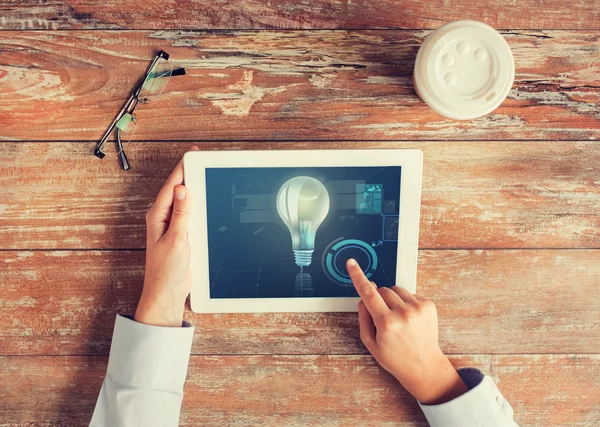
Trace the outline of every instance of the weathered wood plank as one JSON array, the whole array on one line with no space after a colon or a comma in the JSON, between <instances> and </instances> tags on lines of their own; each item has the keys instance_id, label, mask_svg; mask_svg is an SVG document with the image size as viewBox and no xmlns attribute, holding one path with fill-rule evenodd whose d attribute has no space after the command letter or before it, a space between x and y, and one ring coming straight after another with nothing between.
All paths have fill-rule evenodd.
<instances>
[{"instance_id":1,"label":"weathered wood plank","mask_svg":"<svg viewBox=\"0 0 600 427\"><path fill-rule=\"evenodd\" d=\"M335 426L403 426L426 425L417 404L396 381L376 365L371 356L255 356L201 357L191 356L181 417L181 425L206 426L234 425L239 426L304 426L308 425ZM68 425L83 425L89 422L106 367L106 357L0 357L0 383L10 391L0 407L0 419L9 425L46 422L51 423L64 422ZM470 365L490 369L490 356L464 356L452 358L456 365Z\"/></svg>"},{"instance_id":2,"label":"weathered wood plank","mask_svg":"<svg viewBox=\"0 0 600 427\"><path fill-rule=\"evenodd\" d=\"M191 356L181 417L181 425L292 426L427 426L424 418L414 400L368 356ZM454 366L474 366L492 374L504 395L515 410L515 419L522 425L537 427L593 426L600 416L600 355L490 356L482 355L451 357ZM104 374L107 359L103 357L0 357L0 383L5 391L0 411L3 424L10 426L35 424L86 425L89 421Z\"/></svg>"},{"instance_id":3,"label":"weathered wood plank","mask_svg":"<svg viewBox=\"0 0 600 427\"><path fill-rule=\"evenodd\" d=\"M600 417L600 355L544 355L528 357L500 355L493 355L492 360L492 373L506 399L511 402L516 414L516 418L524 426L571 426L586 427L599 425Z\"/></svg>"},{"instance_id":4,"label":"weathered wood plank","mask_svg":"<svg viewBox=\"0 0 600 427\"><path fill-rule=\"evenodd\" d=\"M111 28L134 29L176 29L199 28L215 29L328 28L436 28L448 21L460 19L473 19L482 21L499 28L578 29L597 28L600 20L600 2L596 0L574 0L566 4L559 0L506 2L495 0L476 3L470 3L458 0L436 0L425 2L410 0L399 2L384 0L376 2L322 0L307 2L296 2L292 0L271 0L214 2L203 0L187 1L184 5L154 1L129 1L127 9L123 14L123 3L115 0L104 1L100 3L92 0L15 1L3 0L0 4L0 29L94 29Z\"/></svg>"},{"instance_id":5,"label":"weathered wood plank","mask_svg":"<svg viewBox=\"0 0 600 427\"><path fill-rule=\"evenodd\" d=\"M417 50L428 31L230 31L226 32L172 31L150 31L0 32L0 106L1 140L98 140L146 68L155 51L162 47L169 52L173 63L187 68L189 75L172 78L166 92L151 105L139 107L137 140L348 140L504 140L575 140L600 139L600 66L600 34L596 31L509 31L504 33L514 53L517 71L515 85L505 103L490 116L470 121L458 122L440 117L418 99L413 89L411 75Z\"/></svg>"},{"instance_id":6,"label":"weathered wood plank","mask_svg":"<svg viewBox=\"0 0 600 427\"><path fill-rule=\"evenodd\" d=\"M420 251L418 292L433 299L439 310L441 346L451 353L596 353L600 351L599 319L600 299L596 297L600 282L600 250L535 250L477 251ZM0 355L73 354L103 355L108 353L115 313L131 313L135 310L143 279L144 251L58 251L54 252L0 252ZM356 313L311 314L240 314L202 315L187 313L185 317L198 327L192 353L201 354L360 354L366 351L360 341Z\"/></svg>"},{"instance_id":7,"label":"weathered wood plank","mask_svg":"<svg viewBox=\"0 0 600 427\"><path fill-rule=\"evenodd\" d=\"M600 142L531 142L523 143L491 142L381 142L371 143L331 142L279 143L200 143L202 149L367 148L419 147L424 153L424 174L420 244L423 248L600 248ZM99 160L92 155L94 143L0 143L0 249L95 248L143 248L145 244L145 214L171 170L191 143L150 143L128 143L126 150L134 169L122 172L114 156Z\"/></svg>"}]
</instances>

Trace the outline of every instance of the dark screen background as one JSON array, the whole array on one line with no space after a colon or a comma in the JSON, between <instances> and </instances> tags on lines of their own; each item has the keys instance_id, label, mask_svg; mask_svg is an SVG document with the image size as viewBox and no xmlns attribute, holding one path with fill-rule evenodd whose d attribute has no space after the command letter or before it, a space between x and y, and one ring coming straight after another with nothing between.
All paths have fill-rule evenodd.
<instances>
[{"instance_id":1,"label":"dark screen background","mask_svg":"<svg viewBox=\"0 0 600 427\"><path fill-rule=\"evenodd\" d=\"M344 263L352 256L379 286L393 286L396 273L401 167L317 167L313 168L207 168L206 173L210 298L354 297L358 295L351 284L340 281L348 278ZM295 264L290 233L278 214L275 203L277 194L283 183L296 176L309 176L319 180L327 188L330 199L330 212L317 231L313 256L311 265L302 269Z\"/></svg>"}]
</instances>

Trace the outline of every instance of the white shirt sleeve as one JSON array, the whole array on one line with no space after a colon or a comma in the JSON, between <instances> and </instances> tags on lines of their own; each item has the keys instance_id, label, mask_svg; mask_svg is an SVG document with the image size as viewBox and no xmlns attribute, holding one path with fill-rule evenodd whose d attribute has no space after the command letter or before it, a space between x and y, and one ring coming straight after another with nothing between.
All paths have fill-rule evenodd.
<instances>
[{"instance_id":1,"label":"white shirt sleeve","mask_svg":"<svg viewBox=\"0 0 600 427\"><path fill-rule=\"evenodd\" d=\"M181 328L151 326L134 321L130 318L118 315L116 319L106 377L102 386L90 425L92 427L119 427L123 426L166 427L178 425L183 393L183 388L186 377L192 342L194 329L190 324L184 322Z\"/></svg>"},{"instance_id":2,"label":"white shirt sleeve","mask_svg":"<svg viewBox=\"0 0 600 427\"><path fill-rule=\"evenodd\" d=\"M424 405L419 403L431 427L519 427L513 419L513 409L500 392L491 377L484 375L480 370L472 368L462 368L457 371L470 390L451 401L437 405Z\"/></svg>"}]
</instances>

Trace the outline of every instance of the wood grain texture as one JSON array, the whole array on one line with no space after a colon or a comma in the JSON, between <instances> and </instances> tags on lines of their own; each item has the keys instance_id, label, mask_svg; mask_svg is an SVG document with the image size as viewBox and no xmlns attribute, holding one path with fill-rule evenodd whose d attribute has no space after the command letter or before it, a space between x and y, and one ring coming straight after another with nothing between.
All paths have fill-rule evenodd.
<instances>
[{"instance_id":1,"label":"wood grain texture","mask_svg":"<svg viewBox=\"0 0 600 427\"><path fill-rule=\"evenodd\" d=\"M427 426L426 422L415 401L369 356L191 356L181 417L181 425L234 426L334 426L355 427ZM454 366L472 366L482 369L497 381L504 396L515 408L515 418L523 427L591 427L599 419L600 395L600 355L526 356L496 356L480 355L451 357ZM0 413L3 425L88 425L106 368L106 357L0 357L0 384L5 388Z\"/></svg>"},{"instance_id":2,"label":"wood grain texture","mask_svg":"<svg viewBox=\"0 0 600 427\"><path fill-rule=\"evenodd\" d=\"M600 421L600 355L543 355L524 358L519 356L495 355L492 358L492 374L505 398L512 404L516 417L520 421L522 426L569 426L588 427L597 426Z\"/></svg>"},{"instance_id":3,"label":"wood grain texture","mask_svg":"<svg viewBox=\"0 0 600 427\"><path fill-rule=\"evenodd\" d=\"M232 31L205 32L193 31L80 31L0 32L0 97L0 140L96 140L100 138L159 47L171 53L171 62L188 70L188 75L171 78L167 91L151 104L139 108L136 140L359 140L577 140L600 139L600 34L594 31L504 31L514 54L517 69L515 85L503 105L490 115L474 120L458 122L440 117L418 99L412 86L412 71L417 50L428 31L413 30L387 31Z\"/></svg>"},{"instance_id":4,"label":"wood grain texture","mask_svg":"<svg viewBox=\"0 0 600 427\"><path fill-rule=\"evenodd\" d=\"M600 0L491 1L476 4L460 0L353 1L317 0L146 1L40 0L0 0L0 421L0 426L87 426L104 376L115 314L133 312L141 291L144 269L144 215L172 167L194 140L204 149L379 148L421 148L425 156L420 248L418 291L437 302L441 344L456 366L477 366L491 375L515 410L519 425L538 427L590 427L600 420L600 245ZM367 354L359 338L355 313L199 315L188 312L185 317L197 326L180 425L291 426L427 426L417 404ZM502 28L516 60L516 80L506 102L490 116L458 123L436 115L414 95L411 78L416 52L429 31L453 20L467 18ZM173 78L163 96L138 109L137 142L125 145L134 169L121 172L114 156L99 161L90 152L159 48L169 51L172 64L186 67L188 76Z\"/></svg>"},{"instance_id":5,"label":"wood grain texture","mask_svg":"<svg viewBox=\"0 0 600 427\"><path fill-rule=\"evenodd\" d=\"M420 251L419 261L418 292L431 298L438 306L441 344L446 353L600 353L599 317L600 301L596 296L600 283L600 250L580 250L440 251ZM69 354L105 355L109 349L115 314L134 312L141 291L144 265L144 251L44 251L38 252L0 252L0 355ZM362 354L366 352L360 341L356 313L244 314L199 315L188 312L185 317L197 327L192 353L197 354Z\"/></svg>"},{"instance_id":6,"label":"wood grain texture","mask_svg":"<svg viewBox=\"0 0 600 427\"><path fill-rule=\"evenodd\" d=\"M421 142L329 143L309 142L279 143L200 143L200 147L208 150L223 149L388 148L420 148L424 153L424 163L420 239L421 248L600 248L600 142ZM126 149L133 170L121 171L115 156L100 160L92 155L94 143L0 143L0 237L0 249L96 248L143 248L145 244L145 214L172 169L191 143L127 143Z\"/></svg>"},{"instance_id":7,"label":"wood grain texture","mask_svg":"<svg viewBox=\"0 0 600 427\"><path fill-rule=\"evenodd\" d=\"M299 2L292 0L257 0L252 2L241 0L226 1L190 0L183 2L166 2L157 0L128 2L125 9L122 2L114 0L99 2L92 0L45 1L33 0L18 1L2 0L0 4L0 29L103 29L110 28L133 29L178 29L201 28L213 29L330 28L436 28L448 21L460 19L476 19L498 28L587 29L598 28L600 19L600 2L596 0L575 0L568 3L568 11L565 15L566 4L559 0L506 2L497 0L473 3L456 0L434 0L427 2L412 0L401 1L383 0L377 2L320 0L308 2Z\"/></svg>"}]
</instances>

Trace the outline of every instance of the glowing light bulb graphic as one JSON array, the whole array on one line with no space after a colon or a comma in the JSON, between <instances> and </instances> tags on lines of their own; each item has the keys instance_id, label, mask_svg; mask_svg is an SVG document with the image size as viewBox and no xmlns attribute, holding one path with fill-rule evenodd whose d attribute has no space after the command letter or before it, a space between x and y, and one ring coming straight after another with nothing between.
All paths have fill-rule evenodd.
<instances>
[{"instance_id":1,"label":"glowing light bulb graphic","mask_svg":"<svg viewBox=\"0 0 600 427\"><path fill-rule=\"evenodd\" d=\"M297 176L285 182L279 190L276 201L278 214L290 231L296 266L306 267L311 264L314 248L316 231L328 214L330 205L329 195L324 185L315 178L304 176Z\"/></svg>"}]
</instances>

